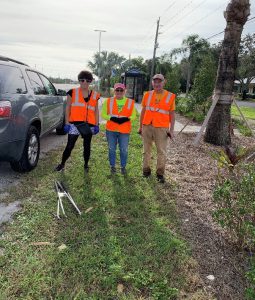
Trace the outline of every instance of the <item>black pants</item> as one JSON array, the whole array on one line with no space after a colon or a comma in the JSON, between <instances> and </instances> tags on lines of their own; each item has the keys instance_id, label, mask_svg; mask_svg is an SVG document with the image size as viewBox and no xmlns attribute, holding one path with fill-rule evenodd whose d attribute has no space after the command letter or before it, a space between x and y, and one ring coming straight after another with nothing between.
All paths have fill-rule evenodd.
<instances>
[{"instance_id":1,"label":"black pants","mask_svg":"<svg viewBox=\"0 0 255 300\"><path fill-rule=\"evenodd\" d=\"M72 151L79 136L80 135L68 134L68 139L67 144L63 153L62 158L61 164L65 165L65 163L70 156ZM90 156L91 148L91 144L92 134L88 134L90 135L86 135L84 139L83 137L83 152L85 167L86 165L87 167Z\"/></svg>"}]
</instances>

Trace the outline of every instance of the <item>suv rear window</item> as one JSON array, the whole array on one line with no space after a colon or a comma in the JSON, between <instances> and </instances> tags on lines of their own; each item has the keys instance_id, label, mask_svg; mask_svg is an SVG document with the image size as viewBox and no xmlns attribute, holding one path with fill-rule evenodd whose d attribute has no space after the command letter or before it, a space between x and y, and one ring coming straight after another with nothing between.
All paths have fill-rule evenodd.
<instances>
[{"instance_id":1,"label":"suv rear window","mask_svg":"<svg viewBox=\"0 0 255 300\"><path fill-rule=\"evenodd\" d=\"M31 84L34 91L35 95L43 95L47 94L46 90L38 74L39 73L37 73L33 71L28 70L26 71L29 78Z\"/></svg>"},{"instance_id":2,"label":"suv rear window","mask_svg":"<svg viewBox=\"0 0 255 300\"><path fill-rule=\"evenodd\" d=\"M0 93L3 94L9 93L10 94L23 94L27 92L26 86L25 83L23 76L19 68L11 66L5 65L1 65L0 63Z\"/></svg>"},{"instance_id":3,"label":"suv rear window","mask_svg":"<svg viewBox=\"0 0 255 300\"><path fill-rule=\"evenodd\" d=\"M40 74L40 77L43 82L44 85L46 90L47 94L51 95L55 95L57 94L55 88L52 84L44 75Z\"/></svg>"}]
</instances>

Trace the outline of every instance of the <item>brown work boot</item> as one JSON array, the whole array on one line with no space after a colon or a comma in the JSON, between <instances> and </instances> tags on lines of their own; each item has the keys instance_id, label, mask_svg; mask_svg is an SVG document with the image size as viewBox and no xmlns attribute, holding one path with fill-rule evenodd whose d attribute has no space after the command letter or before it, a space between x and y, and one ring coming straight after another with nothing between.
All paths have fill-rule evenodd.
<instances>
[{"instance_id":1,"label":"brown work boot","mask_svg":"<svg viewBox=\"0 0 255 300\"><path fill-rule=\"evenodd\" d=\"M147 178L150 177L151 173L151 170L149 169L144 169L143 172L143 177Z\"/></svg>"}]
</instances>

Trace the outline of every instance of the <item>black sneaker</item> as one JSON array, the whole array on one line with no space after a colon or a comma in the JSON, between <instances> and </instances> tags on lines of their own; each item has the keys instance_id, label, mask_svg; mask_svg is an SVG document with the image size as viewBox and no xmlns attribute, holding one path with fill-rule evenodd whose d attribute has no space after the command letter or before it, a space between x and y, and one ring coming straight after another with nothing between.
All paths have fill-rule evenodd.
<instances>
[{"instance_id":1,"label":"black sneaker","mask_svg":"<svg viewBox=\"0 0 255 300\"><path fill-rule=\"evenodd\" d=\"M84 172L87 173L89 172L89 166L88 165L84 165Z\"/></svg>"},{"instance_id":2,"label":"black sneaker","mask_svg":"<svg viewBox=\"0 0 255 300\"><path fill-rule=\"evenodd\" d=\"M165 183L165 179L163 175L156 175L157 177L158 182L161 183Z\"/></svg>"},{"instance_id":3,"label":"black sneaker","mask_svg":"<svg viewBox=\"0 0 255 300\"><path fill-rule=\"evenodd\" d=\"M63 164L59 164L54 170L58 172L59 172L64 170L64 165Z\"/></svg>"},{"instance_id":4,"label":"black sneaker","mask_svg":"<svg viewBox=\"0 0 255 300\"><path fill-rule=\"evenodd\" d=\"M116 174L116 168L112 166L111 169L111 174Z\"/></svg>"},{"instance_id":5,"label":"black sneaker","mask_svg":"<svg viewBox=\"0 0 255 300\"><path fill-rule=\"evenodd\" d=\"M127 172L125 167L121 167L121 174L123 175L127 175Z\"/></svg>"}]
</instances>

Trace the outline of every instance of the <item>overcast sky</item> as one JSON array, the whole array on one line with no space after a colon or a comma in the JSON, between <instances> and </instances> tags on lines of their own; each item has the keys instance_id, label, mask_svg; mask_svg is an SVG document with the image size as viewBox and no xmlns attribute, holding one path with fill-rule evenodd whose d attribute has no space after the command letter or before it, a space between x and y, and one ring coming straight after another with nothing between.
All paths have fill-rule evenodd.
<instances>
[{"instance_id":1,"label":"overcast sky","mask_svg":"<svg viewBox=\"0 0 255 300\"><path fill-rule=\"evenodd\" d=\"M75 79L80 70L87 68L87 62L92 59L99 46L99 33L93 30L97 29L106 30L101 36L101 50L114 51L127 58L141 56L145 58L152 58L157 19L160 17L160 24L159 47L156 52L158 56L176 47L180 47L182 41L187 35L196 34L206 39L224 30L226 24L223 14L229 0L160 0L153 1L143 0L71 0L1 0L0 25L1 30L0 37L0 55L11 57L22 61L50 76L59 77L66 77ZM255 32L255 18L245 25L243 34ZM223 34L208 40L213 44L223 39ZM255 1L251 0L251 13L250 18L255 16Z\"/></svg>"}]
</instances>

